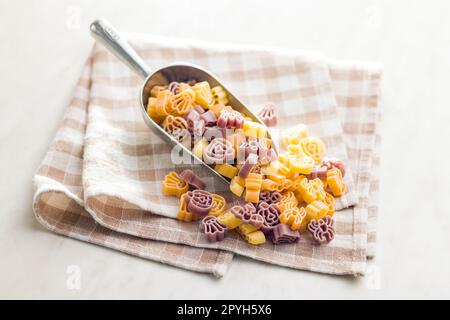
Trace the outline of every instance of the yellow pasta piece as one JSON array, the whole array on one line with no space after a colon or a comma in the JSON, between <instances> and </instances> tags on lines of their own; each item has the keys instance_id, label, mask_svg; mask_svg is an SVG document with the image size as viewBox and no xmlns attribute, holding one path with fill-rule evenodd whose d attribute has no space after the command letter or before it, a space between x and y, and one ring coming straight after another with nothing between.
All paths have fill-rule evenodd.
<instances>
[{"instance_id":1,"label":"yellow pasta piece","mask_svg":"<svg viewBox=\"0 0 450 320\"><path fill-rule=\"evenodd\" d=\"M282 140L283 144L287 147L289 145L295 144L299 144L301 139L308 137L308 132L307 127L303 124L299 124L297 125L289 128L283 131L282 136Z\"/></svg>"},{"instance_id":2,"label":"yellow pasta piece","mask_svg":"<svg viewBox=\"0 0 450 320\"><path fill-rule=\"evenodd\" d=\"M177 218L178 220L186 222L190 222L196 220L197 218L197 216L189 211L187 207L186 196L188 194L184 193L183 193L180 198L178 213Z\"/></svg>"},{"instance_id":3,"label":"yellow pasta piece","mask_svg":"<svg viewBox=\"0 0 450 320\"><path fill-rule=\"evenodd\" d=\"M315 161L310 157L302 154L296 153L287 152L285 153L281 153L278 157L278 161L288 168L291 174L297 174L295 173L303 174L307 174L311 173L314 167ZM290 145L290 147L299 147L301 146Z\"/></svg>"},{"instance_id":4,"label":"yellow pasta piece","mask_svg":"<svg viewBox=\"0 0 450 320\"><path fill-rule=\"evenodd\" d=\"M188 191L189 187L185 180L184 180L175 172L173 171L168 174L165 177L162 190L165 195L173 195L179 197Z\"/></svg>"},{"instance_id":5,"label":"yellow pasta piece","mask_svg":"<svg viewBox=\"0 0 450 320\"><path fill-rule=\"evenodd\" d=\"M158 116L164 116L164 117L168 115L172 112L173 102L173 95L170 91L166 90L162 90L160 91L159 91L155 105L155 110Z\"/></svg>"},{"instance_id":6,"label":"yellow pasta piece","mask_svg":"<svg viewBox=\"0 0 450 320\"><path fill-rule=\"evenodd\" d=\"M153 86L150 92L150 96L156 98L158 96L159 92L164 90L167 89L163 86L160 86L156 85L154 86Z\"/></svg>"},{"instance_id":7,"label":"yellow pasta piece","mask_svg":"<svg viewBox=\"0 0 450 320\"><path fill-rule=\"evenodd\" d=\"M305 176L301 175L298 176L292 179L292 184L290 190L291 191L298 191L298 190L300 187L301 182Z\"/></svg>"},{"instance_id":8,"label":"yellow pasta piece","mask_svg":"<svg viewBox=\"0 0 450 320\"><path fill-rule=\"evenodd\" d=\"M281 223L286 224L290 226L292 230L299 230L301 227L302 223L305 218L307 214L306 213L305 208L301 207L299 208L295 206L289 206L280 214L279 218Z\"/></svg>"},{"instance_id":9,"label":"yellow pasta piece","mask_svg":"<svg viewBox=\"0 0 450 320\"><path fill-rule=\"evenodd\" d=\"M238 218L231 212L230 211L226 211L226 212L218 216L217 218L222 224L226 225L229 230L235 229L236 228L242 224L242 221Z\"/></svg>"},{"instance_id":10,"label":"yellow pasta piece","mask_svg":"<svg viewBox=\"0 0 450 320\"><path fill-rule=\"evenodd\" d=\"M301 146L297 144L291 144L287 146L287 149L290 154L297 157L301 157L305 155L304 154Z\"/></svg>"},{"instance_id":11,"label":"yellow pasta piece","mask_svg":"<svg viewBox=\"0 0 450 320\"><path fill-rule=\"evenodd\" d=\"M193 152L198 158L202 159L204 150L205 150L209 143L208 142L206 138L202 137L202 139L200 140L194 145Z\"/></svg>"},{"instance_id":12,"label":"yellow pasta piece","mask_svg":"<svg viewBox=\"0 0 450 320\"><path fill-rule=\"evenodd\" d=\"M224 87L218 86L211 88L211 92L213 97L214 103L218 104L220 103L224 105L227 105L228 103L228 99L227 94L223 88Z\"/></svg>"},{"instance_id":13,"label":"yellow pasta piece","mask_svg":"<svg viewBox=\"0 0 450 320\"><path fill-rule=\"evenodd\" d=\"M284 175L278 174L268 174L267 177L272 180L278 183L278 184L284 181L285 179L286 181L286 177Z\"/></svg>"},{"instance_id":14,"label":"yellow pasta piece","mask_svg":"<svg viewBox=\"0 0 450 320\"><path fill-rule=\"evenodd\" d=\"M259 228L254 226L250 224L242 224L237 227L237 232L242 235L245 236L249 234L258 230Z\"/></svg>"},{"instance_id":15,"label":"yellow pasta piece","mask_svg":"<svg viewBox=\"0 0 450 320\"><path fill-rule=\"evenodd\" d=\"M321 162L325 153L325 145L321 139L317 137L307 137L300 140L300 144L305 155L309 156L314 159L317 163Z\"/></svg>"},{"instance_id":16,"label":"yellow pasta piece","mask_svg":"<svg viewBox=\"0 0 450 320\"><path fill-rule=\"evenodd\" d=\"M328 212L328 206L324 202L318 201L313 201L313 202L307 205L305 209L306 209L307 217L308 220L313 220L311 219L317 220L322 219Z\"/></svg>"},{"instance_id":17,"label":"yellow pasta piece","mask_svg":"<svg viewBox=\"0 0 450 320\"><path fill-rule=\"evenodd\" d=\"M246 138L242 130L241 129L237 129L233 134L227 136L226 139L232 143L234 150L236 155L238 155L240 150L239 151L239 146ZM239 157L240 156L236 157L240 160Z\"/></svg>"},{"instance_id":18,"label":"yellow pasta piece","mask_svg":"<svg viewBox=\"0 0 450 320\"><path fill-rule=\"evenodd\" d=\"M264 140L267 134L267 129L264 125L258 124L259 125L258 129L257 134L258 139L262 140L263 138Z\"/></svg>"},{"instance_id":19,"label":"yellow pasta piece","mask_svg":"<svg viewBox=\"0 0 450 320\"><path fill-rule=\"evenodd\" d=\"M226 206L226 200L221 196L217 194L214 194L212 195L213 199L212 207L208 215L216 216L216 217L220 215L225 212Z\"/></svg>"},{"instance_id":20,"label":"yellow pasta piece","mask_svg":"<svg viewBox=\"0 0 450 320\"><path fill-rule=\"evenodd\" d=\"M293 183L292 180L288 179L284 179L283 181L279 182L280 189L283 190L290 190L292 186Z\"/></svg>"},{"instance_id":21,"label":"yellow pasta piece","mask_svg":"<svg viewBox=\"0 0 450 320\"><path fill-rule=\"evenodd\" d=\"M318 178L311 180L312 186L316 196L316 199L320 201L324 200L326 196L326 194L322 181Z\"/></svg>"},{"instance_id":22,"label":"yellow pasta piece","mask_svg":"<svg viewBox=\"0 0 450 320\"><path fill-rule=\"evenodd\" d=\"M238 168L234 166L227 163L223 164L219 164L215 165L215 170L220 174L230 179L232 179L236 176L238 172Z\"/></svg>"},{"instance_id":23,"label":"yellow pasta piece","mask_svg":"<svg viewBox=\"0 0 450 320\"><path fill-rule=\"evenodd\" d=\"M161 116L157 113L156 108L156 104L157 98L153 97L150 97L148 101L147 109L147 113L149 117L153 119L155 122L160 123L164 120L165 116Z\"/></svg>"},{"instance_id":24,"label":"yellow pasta piece","mask_svg":"<svg viewBox=\"0 0 450 320\"><path fill-rule=\"evenodd\" d=\"M195 94L193 90L189 88L189 89L184 90L179 93L173 97L173 104L172 111L171 113L176 116L183 116L193 109L195 105L194 101L195 99Z\"/></svg>"},{"instance_id":25,"label":"yellow pasta piece","mask_svg":"<svg viewBox=\"0 0 450 320\"><path fill-rule=\"evenodd\" d=\"M305 202L310 203L316 200L323 200L325 197L325 191L321 180L317 178L312 180L308 180L307 178L302 178L298 190L301 194L302 197Z\"/></svg>"},{"instance_id":26,"label":"yellow pasta piece","mask_svg":"<svg viewBox=\"0 0 450 320\"><path fill-rule=\"evenodd\" d=\"M237 196L241 196L244 190L245 182L246 181L242 178L238 176L235 176L232 180L230 184L230 191Z\"/></svg>"},{"instance_id":27,"label":"yellow pasta piece","mask_svg":"<svg viewBox=\"0 0 450 320\"><path fill-rule=\"evenodd\" d=\"M289 168L292 172L302 174L307 174L311 173L314 167L315 162L314 159L308 156L297 157L292 155L289 159Z\"/></svg>"},{"instance_id":28,"label":"yellow pasta piece","mask_svg":"<svg viewBox=\"0 0 450 320\"><path fill-rule=\"evenodd\" d=\"M178 84L178 91L181 92L185 91L186 90L191 90L191 86L187 83L181 82Z\"/></svg>"},{"instance_id":29,"label":"yellow pasta piece","mask_svg":"<svg viewBox=\"0 0 450 320\"><path fill-rule=\"evenodd\" d=\"M265 138L267 133L267 129L262 125L259 123L250 120L245 120L243 126L243 130L245 135L251 138L256 139L263 139Z\"/></svg>"},{"instance_id":30,"label":"yellow pasta piece","mask_svg":"<svg viewBox=\"0 0 450 320\"><path fill-rule=\"evenodd\" d=\"M258 203L259 201L260 190L259 189L255 190L252 190L247 188L245 192L245 201L251 202L254 203Z\"/></svg>"},{"instance_id":31,"label":"yellow pasta piece","mask_svg":"<svg viewBox=\"0 0 450 320\"><path fill-rule=\"evenodd\" d=\"M346 186L343 180L342 174L340 170L336 168L327 171L327 184L333 195L337 197L343 195L346 191Z\"/></svg>"},{"instance_id":32,"label":"yellow pasta piece","mask_svg":"<svg viewBox=\"0 0 450 320\"><path fill-rule=\"evenodd\" d=\"M245 135L251 138L255 138L254 139L258 138L258 136L259 124L255 122L251 121L245 120L243 126L243 130Z\"/></svg>"},{"instance_id":33,"label":"yellow pasta piece","mask_svg":"<svg viewBox=\"0 0 450 320\"><path fill-rule=\"evenodd\" d=\"M290 171L288 167L287 167L279 161L272 161L269 166L276 174L280 174L285 176L288 175Z\"/></svg>"},{"instance_id":34,"label":"yellow pasta piece","mask_svg":"<svg viewBox=\"0 0 450 320\"><path fill-rule=\"evenodd\" d=\"M205 109L208 109L213 103L213 98L210 87L208 82L204 81L202 82L196 83L192 88L195 93L195 102L199 105Z\"/></svg>"},{"instance_id":35,"label":"yellow pasta piece","mask_svg":"<svg viewBox=\"0 0 450 320\"><path fill-rule=\"evenodd\" d=\"M245 236L245 240L249 243L254 245L258 245L262 244L266 242L266 239L264 234L262 231L258 230L250 233Z\"/></svg>"},{"instance_id":36,"label":"yellow pasta piece","mask_svg":"<svg viewBox=\"0 0 450 320\"><path fill-rule=\"evenodd\" d=\"M230 112L233 111L232 107L228 105L225 105L221 103L217 103L210 106L210 110L213 111L213 112L217 118L219 117L222 110L226 110Z\"/></svg>"},{"instance_id":37,"label":"yellow pasta piece","mask_svg":"<svg viewBox=\"0 0 450 320\"><path fill-rule=\"evenodd\" d=\"M330 216L333 216L335 211L335 200L333 196L329 193L326 193L325 199L323 201L328 207L328 213L326 213Z\"/></svg>"},{"instance_id":38,"label":"yellow pasta piece","mask_svg":"<svg viewBox=\"0 0 450 320\"><path fill-rule=\"evenodd\" d=\"M270 192L277 190L277 182L274 181L269 179L263 179L262 181L261 190L272 191Z\"/></svg>"},{"instance_id":39,"label":"yellow pasta piece","mask_svg":"<svg viewBox=\"0 0 450 320\"><path fill-rule=\"evenodd\" d=\"M294 194L298 202L298 204L302 204L304 201L302 194L297 190L293 192L295 193Z\"/></svg>"},{"instance_id":40,"label":"yellow pasta piece","mask_svg":"<svg viewBox=\"0 0 450 320\"><path fill-rule=\"evenodd\" d=\"M262 175L257 173L249 173L247 178L245 180L245 187L249 190L261 190L262 180Z\"/></svg>"},{"instance_id":41,"label":"yellow pasta piece","mask_svg":"<svg viewBox=\"0 0 450 320\"><path fill-rule=\"evenodd\" d=\"M283 197L277 204L277 205L281 212L282 212L287 208L291 207L295 207L298 205L298 201L295 195L292 191L282 193Z\"/></svg>"}]
</instances>

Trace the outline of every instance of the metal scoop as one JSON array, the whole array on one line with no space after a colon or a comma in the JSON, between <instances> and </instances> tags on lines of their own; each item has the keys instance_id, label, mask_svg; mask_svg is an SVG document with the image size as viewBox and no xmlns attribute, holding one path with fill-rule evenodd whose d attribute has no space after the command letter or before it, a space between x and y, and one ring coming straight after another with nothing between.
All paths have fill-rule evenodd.
<instances>
[{"instance_id":1,"label":"metal scoop","mask_svg":"<svg viewBox=\"0 0 450 320\"><path fill-rule=\"evenodd\" d=\"M213 75L204 69L193 64L185 63L177 63L168 65L151 73L145 63L132 47L128 43L115 29L110 23L103 19L99 19L91 23L90 28L92 37L102 44L112 53L135 72L144 80L139 93L140 107L143 118L145 122L151 130L161 136L165 141L181 148L195 159L199 163L205 166L217 177L228 184L230 183L226 178L219 174L212 168L195 155L186 147L165 131L154 121L148 115L146 109L150 95L151 88L156 85L166 85L173 81L180 82L193 79L199 82L203 81L207 81L212 87L220 85L228 95L229 104L234 109L245 114L254 121L264 125L264 123L255 115ZM275 144L272 144L272 148L276 152ZM266 136L271 139L269 131Z\"/></svg>"}]
</instances>

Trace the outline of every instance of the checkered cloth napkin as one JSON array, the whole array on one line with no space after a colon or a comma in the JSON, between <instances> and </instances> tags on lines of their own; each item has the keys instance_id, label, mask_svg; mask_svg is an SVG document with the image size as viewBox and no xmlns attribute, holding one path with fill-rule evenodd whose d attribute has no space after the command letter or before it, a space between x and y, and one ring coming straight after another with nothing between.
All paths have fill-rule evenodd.
<instances>
[{"instance_id":1,"label":"checkered cloth napkin","mask_svg":"<svg viewBox=\"0 0 450 320\"><path fill-rule=\"evenodd\" d=\"M54 232L74 238L112 248L131 254L195 271L211 273L219 277L225 273L235 253L273 264L325 273L363 275L367 257L374 254L376 226L378 181L376 173L379 166L378 148L379 96L380 67L376 65L331 61L318 54L294 50L280 50L251 47L231 46L145 35L128 35L130 42L152 70L175 61L191 62L211 70L256 113L264 102L271 101L278 105L279 125L271 130L274 140L278 140L282 129L300 123L307 124L311 134L321 137L327 145L327 155L340 158L345 161L349 170L344 179L349 189L346 195L338 199L336 206L339 211L335 214L336 239L328 245L316 246L306 235L296 244L274 246L271 242L258 246L250 245L231 232L223 242L209 243L199 229L198 223L186 223L176 220L179 199L162 195L161 184L168 171L191 168L207 182L207 190L230 198L229 188L209 175L207 170L197 165L184 164L176 165L171 161L171 147L145 125L139 110L138 93L142 81L101 46L95 45L85 66L59 130L34 178L36 189L33 206L38 221Z\"/></svg>"}]
</instances>

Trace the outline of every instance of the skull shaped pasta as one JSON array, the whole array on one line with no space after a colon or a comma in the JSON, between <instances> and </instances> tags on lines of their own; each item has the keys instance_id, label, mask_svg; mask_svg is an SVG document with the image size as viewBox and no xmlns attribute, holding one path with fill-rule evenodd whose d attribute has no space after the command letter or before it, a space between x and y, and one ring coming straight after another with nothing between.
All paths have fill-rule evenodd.
<instances>
[{"instance_id":1,"label":"skull shaped pasta","mask_svg":"<svg viewBox=\"0 0 450 320\"><path fill-rule=\"evenodd\" d=\"M269 204L266 202L262 201L258 204L257 213L257 214L263 217L264 221L261 227L261 229L265 234L269 234L275 226L279 224L280 222L279 218L280 212L278 208L275 204Z\"/></svg>"},{"instance_id":2,"label":"skull shaped pasta","mask_svg":"<svg viewBox=\"0 0 450 320\"><path fill-rule=\"evenodd\" d=\"M269 204L274 204L279 202L282 200L283 196L281 193L274 191L276 192L265 191L261 191L260 196L260 201L263 201Z\"/></svg>"},{"instance_id":3,"label":"skull shaped pasta","mask_svg":"<svg viewBox=\"0 0 450 320\"><path fill-rule=\"evenodd\" d=\"M204 190L197 189L193 191L188 191L186 197L186 201L188 205L188 210L194 214L201 216L209 215L208 214L212 208L213 203L213 199L212 194Z\"/></svg>"}]
</instances>

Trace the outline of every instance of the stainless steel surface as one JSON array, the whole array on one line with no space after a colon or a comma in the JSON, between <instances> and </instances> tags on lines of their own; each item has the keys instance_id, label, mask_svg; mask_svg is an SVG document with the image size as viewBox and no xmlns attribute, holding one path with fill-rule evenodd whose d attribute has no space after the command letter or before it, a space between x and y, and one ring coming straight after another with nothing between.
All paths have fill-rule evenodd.
<instances>
[{"instance_id":1,"label":"stainless steel surface","mask_svg":"<svg viewBox=\"0 0 450 320\"><path fill-rule=\"evenodd\" d=\"M132 47L128 43L125 39L124 40L110 23L102 18L91 23L90 28L91 34L95 40L101 43L112 53L144 79L149 75L149 70L145 63Z\"/></svg>"},{"instance_id":2,"label":"stainless steel surface","mask_svg":"<svg viewBox=\"0 0 450 320\"><path fill-rule=\"evenodd\" d=\"M151 88L156 85L166 85L173 81L179 82L194 79L197 81L206 81L213 87L219 85L227 92L230 105L235 109L243 113L255 121L263 125L265 124L255 115L235 96L214 75L202 68L193 64L187 63L174 63L159 69L154 72L150 72L144 61L139 56L133 48L120 35L110 23L103 19L93 21L90 27L91 33L94 38L101 43L112 53L139 75L145 79L141 88L139 97L140 103L141 113L145 122L151 130L162 137L165 141L182 149L197 162L205 166L215 175L221 180L229 184L228 180L219 174L212 168L192 153L190 149L185 147L165 131L147 115L146 108ZM274 142L271 147L277 152ZM268 131L268 138L272 139Z\"/></svg>"}]
</instances>

